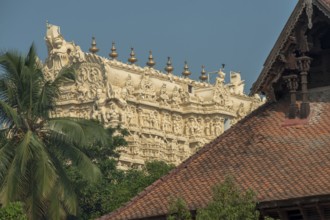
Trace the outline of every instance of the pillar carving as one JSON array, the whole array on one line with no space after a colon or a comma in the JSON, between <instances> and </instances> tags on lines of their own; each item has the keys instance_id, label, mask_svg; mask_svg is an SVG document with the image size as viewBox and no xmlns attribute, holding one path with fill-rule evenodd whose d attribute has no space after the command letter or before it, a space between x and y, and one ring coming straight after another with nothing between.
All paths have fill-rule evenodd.
<instances>
[{"instance_id":1,"label":"pillar carving","mask_svg":"<svg viewBox=\"0 0 330 220\"><path fill-rule=\"evenodd\" d=\"M283 77L284 79L287 83L287 87L289 88L290 92L290 103L288 116L290 119L294 119L295 118L297 114L296 99L296 91L298 87L298 79L297 75L289 75Z\"/></svg>"},{"instance_id":2,"label":"pillar carving","mask_svg":"<svg viewBox=\"0 0 330 220\"><path fill-rule=\"evenodd\" d=\"M301 88L302 98L302 102L300 106L300 114L301 118L307 118L310 112L310 106L308 100L307 78L308 72L310 68L311 60L313 60L309 57L307 56L303 56L298 58L299 69L301 72L300 71L301 81Z\"/></svg>"}]
</instances>

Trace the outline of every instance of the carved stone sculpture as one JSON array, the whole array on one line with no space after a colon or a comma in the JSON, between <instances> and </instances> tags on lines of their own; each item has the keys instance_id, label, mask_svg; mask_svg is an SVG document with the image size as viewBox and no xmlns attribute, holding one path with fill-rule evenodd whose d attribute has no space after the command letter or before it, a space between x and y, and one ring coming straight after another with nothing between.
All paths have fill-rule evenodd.
<instances>
[{"instance_id":1,"label":"carved stone sculpture","mask_svg":"<svg viewBox=\"0 0 330 220\"><path fill-rule=\"evenodd\" d=\"M44 72L47 79L54 79L60 69L72 65L76 70L76 80L65 84L60 88L61 95L56 103L56 107L49 116L66 116L97 119L103 123L106 127L119 125L127 130L131 135L127 137L128 147L119 147L118 152L120 156L118 166L122 169L141 166L148 160L162 160L169 163L178 164L209 142L224 131L224 120L228 119L233 124L250 112L262 104L261 98L249 97L243 94L244 84L239 73L231 72L230 83L225 84L225 74L222 68L218 74L215 84L203 83L171 74L167 75L153 68L127 64L114 59L110 60L97 55L83 52L80 47L71 42L65 41L58 26L47 24L46 40L48 51L48 57L44 65Z\"/></svg>"}]
</instances>

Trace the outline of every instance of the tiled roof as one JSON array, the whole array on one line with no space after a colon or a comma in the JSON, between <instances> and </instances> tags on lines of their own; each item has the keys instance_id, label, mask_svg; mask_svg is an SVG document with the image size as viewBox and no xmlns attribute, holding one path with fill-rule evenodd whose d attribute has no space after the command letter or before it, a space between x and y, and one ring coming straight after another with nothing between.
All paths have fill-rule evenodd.
<instances>
[{"instance_id":1,"label":"tiled roof","mask_svg":"<svg viewBox=\"0 0 330 220\"><path fill-rule=\"evenodd\" d=\"M330 0L318 0L321 2L326 5L330 8Z\"/></svg>"},{"instance_id":2,"label":"tiled roof","mask_svg":"<svg viewBox=\"0 0 330 220\"><path fill-rule=\"evenodd\" d=\"M168 211L168 202L171 198L182 197L187 203L190 210L195 210L206 205L211 198L211 189L213 185L222 182L226 176L233 176L242 189L250 188L256 192L259 202L275 201L319 195L330 194L330 88L325 92L313 93L312 97L310 118L306 121L295 120L296 125L290 125L285 117L288 104L285 100L263 106L245 118L187 160L168 175L157 181L123 207L107 216L104 216L100 219L137 219L165 215Z\"/></svg>"}]
</instances>

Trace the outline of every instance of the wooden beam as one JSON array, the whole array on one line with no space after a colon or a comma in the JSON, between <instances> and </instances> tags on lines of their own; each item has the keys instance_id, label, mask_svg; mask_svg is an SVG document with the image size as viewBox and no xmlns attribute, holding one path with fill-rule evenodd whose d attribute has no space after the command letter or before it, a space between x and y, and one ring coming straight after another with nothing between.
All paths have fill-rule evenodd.
<instances>
[{"instance_id":1,"label":"wooden beam","mask_svg":"<svg viewBox=\"0 0 330 220\"><path fill-rule=\"evenodd\" d=\"M299 209L302 215L304 220L308 220L308 217L304 208L302 205L299 205Z\"/></svg>"},{"instance_id":2,"label":"wooden beam","mask_svg":"<svg viewBox=\"0 0 330 220\"><path fill-rule=\"evenodd\" d=\"M316 208L321 220L325 220L325 216L324 211L322 208L322 206L321 208L319 204L316 204Z\"/></svg>"},{"instance_id":3,"label":"wooden beam","mask_svg":"<svg viewBox=\"0 0 330 220\"><path fill-rule=\"evenodd\" d=\"M279 216L281 220L289 220L288 217L287 212L285 210L279 209L277 211Z\"/></svg>"}]
</instances>

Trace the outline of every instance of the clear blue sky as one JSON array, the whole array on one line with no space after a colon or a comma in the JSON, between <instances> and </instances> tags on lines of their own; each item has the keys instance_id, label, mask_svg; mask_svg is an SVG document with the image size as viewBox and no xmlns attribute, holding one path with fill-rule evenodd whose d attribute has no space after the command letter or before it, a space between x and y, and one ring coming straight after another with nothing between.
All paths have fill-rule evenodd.
<instances>
[{"instance_id":1,"label":"clear blue sky","mask_svg":"<svg viewBox=\"0 0 330 220\"><path fill-rule=\"evenodd\" d=\"M0 49L16 49L25 53L33 41L36 45L40 59L45 60L47 52L44 40L46 28L46 20L61 27L61 33L67 41L73 41L85 51L90 47L91 37L95 35L100 50L98 54L107 57L110 51L112 41L115 41L119 55L119 60L126 62L130 51L130 47L134 47L138 61L138 65L145 66L149 49L153 51L157 69L163 70L168 56L172 57L175 74L180 75L182 71L184 60L188 61L189 68L193 73L192 78L196 79L200 76L201 65L205 65L207 72L218 70L222 63L226 64L225 71L228 77L230 70L242 72L242 76L246 81L246 89L247 93L260 72L264 62L298 0L168 0L164 1L156 0L94 0L58 0L54 1L44 0L1 0L0 13Z\"/></svg>"}]
</instances>

